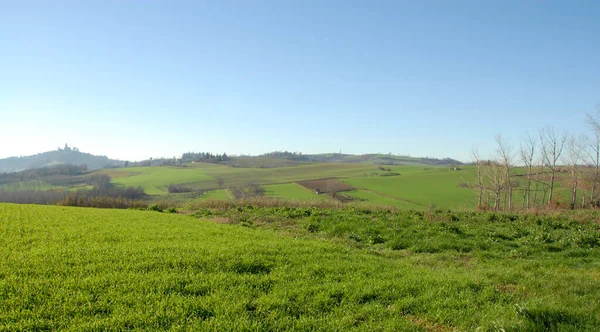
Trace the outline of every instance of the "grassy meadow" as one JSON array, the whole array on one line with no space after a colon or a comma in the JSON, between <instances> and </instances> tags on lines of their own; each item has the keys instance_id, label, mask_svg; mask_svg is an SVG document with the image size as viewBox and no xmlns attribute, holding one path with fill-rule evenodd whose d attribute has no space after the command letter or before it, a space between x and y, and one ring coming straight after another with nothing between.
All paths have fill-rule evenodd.
<instances>
[{"instance_id":1,"label":"grassy meadow","mask_svg":"<svg viewBox=\"0 0 600 332\"><path fill-rule=\"evenodd\" d=\"M566 216L560 215L542 216L433 211L398 211L351 208L341 209L245 207L221 210L199 210L193 216L143 211L0 204L0 330L13 331L51 330L357 330L397 331L402 330L509 330L513 331L550 330L600 330L600 229L596 214Z\"/></svg>"},{"instance_id":2,"label":"grassy meadow","mask_svg":"<svg viewBox=\"0 0 600 332\"><path fill-rule=\"evenodd\" d=\"M294 200L306 202L327 200L331 198L326 195L316 195L313 191L303 187L296 183L288 183L284 184L268 185L264 186L267 196L292 201Z\"/></svg>"},{"instance_id":3,"label":"grassy meadow","mask_svg":"<svg viewBox=\"0 0 600 332\"><path fill-rule=\"evenodd\" d=\"M441 208L450 208L454 209L465 208L473 208L476 204L475 196L472 189L462 187L459 185L473 179L474 175L472 168L458 171L453 171L447 168L439 168L439 170L418 172L416 168L408 169L414 172L408 172L404 175L389 177L371 177L351 178L343 180L356 188L365 189L377 195L385 196L400 199L410 204L415 208L422 208L430 205L434 205Z\"/></svg>"},{"instance_id":4,"label":"grassy meadow","mask_svg":"<svg viewBox=\"0 0 600 332\"><path fill-rule=\"evenodd\" d=\"M346 157L343 162L297 162L279 158L259 157L245 157L238 160L254 167L195 162L176 166L161 166L106 169L73 177L63 177L56 183L39 180L29 180L0 185L0 191L7 192L59 190L66 191L90 190L94 188L87 179L97 174L109 176L111 182L119 187L141 187L147 196L145 200L165 203L176 201L178 206L183 205L185 200L226 200L239 199L240 191L248 195L255 191L259 195L291 201L310 201L321 202L335 199L348 204L386 206L423 210L427 208L460 209L471 209L476 207L476 192L468 187L467 183L474 184L476 169L472 166L463 166L456 170L449 166L415 165L380 165L369 162L350 163ZM568 208L570 199L570 181L567 171L557 173L553 208ZM525 184L524 169L516 167L512 172L514 206L521 209ZM583 194L590 191L582 182L576 204L581 207ZM543 193L540 185L536 201L541 204ZM383 161L389 161L389 155L376 155ZM315 196L314 188L320 188L325 193ZM322 155L324 159L336 159L338 155ZM340 195L332 198L331 191L339 191ZM250 191L244 190L251 187L260 189ZM179 195L186 192L193 193L189 195Z\"/></svg>"},{"instance_id":5,"label":"grassy meadow","mask_svg":"<svg viewBox=\"0 0 600 332\"><path fill-rule=\"evenodd\" d=\"M422 209L432 204L442 208L469 208L475 205L474 191L460 186L473 177L473 168L468 168L458 171L452 171L449 167L421 166L385 166L386 171L382 171L378 165L363 163L305 163L276 167L260 167L248 168L202 163L193 163L178 167L140 167L104 170L100 172L111 176L115 184L130 186L141 186L147 194L163 196L168 194L168 184L182 185L195 190L207 190L204 199L230 199L231 195L226 194L228 186L242 186L252 183L258 184L264 188L267 196L288 200L307 201L320 201L332 198L318 196L295 183L301 181L332 178L339 179L355 187L355 191L344 192L345 196L353 198L357 203L405 208ZM387 167L394 176L387 176Z\"/></svg>"},{"instance_id":6,"label":"grassy meadow","mask_svg":"<svg viewBox=\"0 0 600 332\"><path fill-rule=\"evenodd\" d=\"M193 167L184 167L165 166L161 167L140 167L124 168L103 170L99 173L110 175L114 183L125 186L132 186L134 187L141 186L147 194L153 195L168 194L167 188L169 184L177 184L195 181L211 180L213 178L207 174L203 168Z\"/></svg>"}]
</instances>

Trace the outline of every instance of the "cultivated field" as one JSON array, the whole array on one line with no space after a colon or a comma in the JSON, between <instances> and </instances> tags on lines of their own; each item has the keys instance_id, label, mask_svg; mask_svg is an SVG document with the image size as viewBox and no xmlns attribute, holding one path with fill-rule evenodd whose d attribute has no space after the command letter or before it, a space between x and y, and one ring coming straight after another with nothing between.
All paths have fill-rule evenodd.
<instances>
[{"instance_id":1,"label":"cultivated field","mask_svg":"<svg viewBox=\"0 0 600 332\"><path fill-rule=\"evenodd\" d=\"M29 173L4 176L4 183L0 184L1 200L11 202L45 202L35 192L47 191L60 192L85 190L89 195L99 185L94 176L109 176L111 182L124 191L127 187L142 188L147 197L143 200L161 203L177 202L177 206L183 206L186 200L231 200L246 196L264 195L290 201L320 201L334 199L348 204L390 206L422 210L426 208L461 209L471 209L477 206L476 190L467 186L476 184L476 168L472 166L463 166L457 169L447 166L435 166L423 164L418 166L378 165L370 162L350 163L347 157L336 155L322 155L325 160L340 158L345 162L295 162L285 163L286 159L262 157L250 157L238 159L250 163L266 163L270 166L236 167L219 164L197 162L174 166L130 167L78 173L74 175L33 176ZM553 207L568 208L571 194L568 169L563 167L557 174L554 189ZM525 168L512 168L511 182L514 186L512 190L515 208L522 208L526 180ZM589 208L590 178L591 174L589 169L581 178L579 191L575 206L581 206L583 194L588 195L586 203ZM536 194L538 207L548 192L549 172L545 172L546 183L541 185ZM492 191L488 189L484 203L493 206ZM391 157L384 155L373 156L389 163ZM321 195L315 195L315 189L320 189ZM54 170L44 171L53 175Z\"/></svg>"},{"instance_id":2,"label":"cultivated field","mask_svg":"<svg viewBox=\"0 0 600 332\"><path fill-rule=\"evenodd\" d=\"M114 183L126 186L141 186L147 194L154 195L158 195L168 193L167 188L169 184L177 184L195 181L208 181L212 179L203 168L191 167L178 167L167 166L163 167L141 167L125 168L104 170L99 173L106 174L112 177Z\"/></svg>"},{"instance_id":3,"label":"cultivated field","mask_svg":"<svg viewBox=\"0 0 600 332\"><path fill-rule=\"evenodd\" d=\"M342 196L345 200L353 198L362 204L382 205L422 209L432 204L439 207L448 208L474 207L475 196L472 190L459 186L473 177L473 168L468 168L458 171L452 171L449 167L421 166L379 166L371 164L339 163L314 163L279 167L257 168L247 168L201 163L195 163L177 167L142 167L100 171L113 177L113 182L121 185L140 186L150 195L168 195L168 184L178 184L194 190L208 190L205 198L229 199L232 195L210 193L216 190L222 190L232 186L244 186L252 183L262 186L268 196L291 200L307 201L325 199L316 197L314 190L318 188L325 193L332 191L343 192Z\"/></svg>"},{"instance_id":4,"label":"cultivated field","mask_svg":"<svg viewBox=\"0 0 600 332\"><path fill-rule=\"evenodd\" d=\"M476 198L472 189L462 187L459 185L473 179L473 169L468 169L457 171L453 171L447 168L439 168L438 170L409 173L405 175L389 177L372 177L354 178L343 180L356 188L365 189L377 195L399 199L411 204L412 208L422 208L430 205L434 205L441 208L473 208L476 204ZM415 168L409 170L415 171Z\"/></svg>"},{"instance_id":5,"label":"cultivated field","mask_svg":"<svg viewBox=\"0 0 600 332\"><path fill-rule=\"evenodd\" d=\"M200 209L195 216L142 211L0 204L0 330L239 330L441 330L600 330L600 252L599 225L591 220L599 218L597 213L568 216L544 216L424 211L391 212L386 210L240 207L221 210Z\"/></svg>"},{"instance_id":6,"label":"cultivated field","mask_svg":"<svg viewBox=\"0 0 600 332\"><path fill-rule=\"evenodd\" d=\"M324 195L316 195L313 191L302 186L296 183L289 183L285 184L268 185L264 186L267 196L288 200L293 201L302 201L306 202L315 201L322 201L332 199Z\"/></svg>"}]
</instances>

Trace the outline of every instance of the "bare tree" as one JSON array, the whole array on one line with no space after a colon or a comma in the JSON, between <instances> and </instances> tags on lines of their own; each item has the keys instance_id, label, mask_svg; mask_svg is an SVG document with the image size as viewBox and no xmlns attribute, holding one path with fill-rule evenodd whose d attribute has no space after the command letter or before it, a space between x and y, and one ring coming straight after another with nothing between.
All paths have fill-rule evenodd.
<instances>
[{"instance_id":1,"label":"bare tree","mask_svg":"<svg viewBox=\"0 0 600 332\"><path fill-rule=\"evenodd\" d=\"M552 201L557 163L562 153L567 137L565 133L559 134L551 127L547 127L547 128L540 130L541 147L543 162L544 165L550 169L550 179L549 188L548 205L550 205Z\"/></svg>"},{"instance_id":2,"label":"bare tree","mask_svg":"<svg viewBox=\"0 0 600 332\"><path fill-rule=\"evenodd\" d=\"M501 162L497 160L491 160L484 162L485 166L486 167L482 168L487 186L487 194L488 206L492 206L495 211L499 211L501 207L502 197L502 192L504 187L505 181L505 172ZM490 199L493 200L493 204L494 205L490 204Z\"/></svg>"},{"instance_id":3,"label":"bare tree","mask_svg":"<svg viewBox=\"0 0 600 332\"><path fill-rule=\"evenodd\" d=\"M579 168L579 163L581 159L583 151L583 142L586 140L583 137L579 139L572 135L568 137L566 145L566 153L563 162L569 166L571 197L570 208L574 209L576 204L577 194L578 187L581 174Z\"/></svg>"},{"instance_id":4,"label":"bare tree","mask_svg":"<svg viewBox=\"0 0 600 332\"><path fill-rule=\"evenodd\" d=\"M542 154L538 154L534 161L535 165L534 169L533 181L535 185L533 200L533 205L538 205L538 194L541 190L541 196L539 205L542 206L546 200L546 195L548 186L545 180L545 174L544 159Z\"/></svg>"},{"instance_id":5,"label":"bare tree","mask_svg":"<svg viewBox=\"0 0 600 332\"><path fill-rule=\"evenodd\" d=\"M598 185L600 181L600 104L597 108L595 115L587 114L586 124L588 125L592 134L591 138L588 139L588 156L594 168L593 177L591 181L591 186L589 199L592 204L598 202L597 195L597 191Z\"/></svg>"},{"instance_id":6,"label":"bare tree","mask_svg":"<svg viewBox=\"0 0 600 332\"><path fill-rule=\"evenodd\" d=\"M483 195L484 191L484 183L483 162L481 159L477 148L474 148L471 153L474 162L476 167L476 182L473 186L469 184L469 188L470 187L477 191L478 197L478 201L477 208L480 209L482 208Z\"/></svg>"},{"instance_id":7,"label":"bare tree","mask_svg":"<svg viewBox=\"0 0 600 332\"><path fill-rule=\"evenodd\" d=\"M513 161L513 152L512 148L503 138L501 134L499 134L495 137L497 145L497 151L499 155L501 164L503 171L503 182L502 186L505 190L505 207L512 211L513 205L513 201L512 197L513 193L513 185L511 181L510 171L512 167Z\"/></svg>"},{"instance_id":8,"label":"bare tree","mask_svg":"<svg viewBox=\"0 0 600 332\"><path fill-rule=\"evenodd\" d=\"M216 177L217 183L220 189L221 188L222 188L224 184L224 181L222 177Z\"/></svg>"},{"instance_id":9,"label":"bare tree","mask_svg":"<svg viewBox=\"0 0 600 332\"><path fill-rule=\"evenodd\" d=\"M528 132L527 137L522 140L520 148L520 152L521 160L524 164L527 169L527 181L526 186L524 192L523 205L522 207L529 209L531 205L530 202L531 190L532 174L534 163L535 154L537 146L537 140L531 136Z\"/></svg>"}]
</instances>

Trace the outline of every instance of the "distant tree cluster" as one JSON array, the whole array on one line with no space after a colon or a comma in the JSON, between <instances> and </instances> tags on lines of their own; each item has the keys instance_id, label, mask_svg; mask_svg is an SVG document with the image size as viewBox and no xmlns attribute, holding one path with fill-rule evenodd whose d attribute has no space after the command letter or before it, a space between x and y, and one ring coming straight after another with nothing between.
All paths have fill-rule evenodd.
<instances>
[{"instance_id":1,"label":"distant tree cluster","mask_svg":"<svg viewBox=\"0 0 600 332\"><path fill-rule=\"evenodd\" d=\"M459 161L451 158L445 158L441 159L435 158L425 157L423 158L419 158L421 162L432 165L462 165L462 162Z\"/></svg>"},{"instance_id":2,"label":"distant tree cluster","mask_svg":"<svg viewBox=\"0 0 600 332\"><path fill-rule=\"evenodd\" d=\"M125 167L138 167L161 166L178 166L182 164L183 160L174 157L172 158L148 158L150 159L134 162L125 162Z\"/></svg>"},{"instance_id":3,"label":"distant tree cluster","mask_svg":"<svg viewBox=\"0 0 600 332\"><path fill-rule=\"evenodd\" d=\"M581 134L572 134L549 127L543 128L534 137L528 133L521 139L520 147L517 151L500 135L496 136L496 152L494 157L490 159L481 158L477 149L472 150L473 163L476 167L476 179L467 185L476 191L479 208L498 210L511 210L519 207L525 209L540 207L558 208L563 207L575 208L600 207L600 106L595 114L588 114L586 122L589 129L589 135ZM558 184L569 191L568 200L564 201L555 192ZM518 164L524 166L525 172L514 172L514 167ZM514 197L518 193L520 197Z\"/></svg>"},{"instance_id":4,"label":"distant tree cluster","mask_svg":"<svg viewBox=\"0 0 600 332\"><path fill-rule=\"evenodd\" d=\"M217 163L221 163L230 160L226 153L221 154L214 154L207 152L195 153L193 152L183 153L181 158L182 162L194 162Z\"/></svg>"},{"instance_id":5,"label":"distant tree cluster","mask_svg":"<svg viewBox=\"0 0 600 332\"><path fill-rule=\"evenodd\" d=\"M300 161L309 161L310 159L306 156L301 153L303 152L298 152L278 151L274 151L272 152L266 153L260 156L262 156L280 158L286 158L287 160Z\"/></svg>"}]
</instances>

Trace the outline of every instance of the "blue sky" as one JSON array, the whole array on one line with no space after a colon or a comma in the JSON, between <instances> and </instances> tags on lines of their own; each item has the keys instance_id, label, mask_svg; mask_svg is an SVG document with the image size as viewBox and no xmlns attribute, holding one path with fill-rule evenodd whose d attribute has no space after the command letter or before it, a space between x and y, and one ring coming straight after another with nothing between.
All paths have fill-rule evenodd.
<instances>
[{"instance_id":1,"label":"blue sky","mask_svg":"<svg viewBox=\"0 0 600 332\"><path fill-rule=\"evenodd\" d=\"M68 143L84 151L122 159L138 160L150 157L172 157L188 151L202 151L255 154L278 150L300 151L306 153L336 152L355 153L377 152L468 160L471 149L477 145L485 156L494 150L494 134L501 133L517 147L519 137L548 125L575 133L585 132L585 114L594 112L600 99L600 1L155 1L101 1L7 1L0 3L0 158L46 151Z\"/></svg>"}]
</instances>

